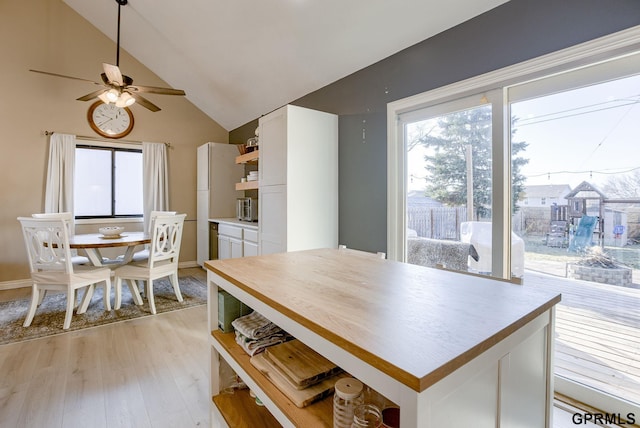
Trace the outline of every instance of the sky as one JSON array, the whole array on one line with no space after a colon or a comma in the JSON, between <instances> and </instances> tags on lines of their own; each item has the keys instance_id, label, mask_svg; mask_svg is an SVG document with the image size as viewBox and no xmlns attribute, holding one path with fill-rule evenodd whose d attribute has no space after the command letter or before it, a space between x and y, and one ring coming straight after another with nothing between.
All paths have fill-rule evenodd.
<instances>
[{"instance_id":1,"label":"sky","mask_svg":"<svg viewBox=\"0 0 640 428\"><path fill-rule=\"evenodd\" d=\"M556 184L569 184L572 188L586 180L600 187L609 179L625 172L640 170L640 74L631 77L516 103L511 106L512 112L518 119L515 141L525 141L530 145L519 155L529 159L529 163L521 169L527 179L525 185ZM425 168L422 159L426 151L421 147L416 147L408 154L408 172L415 177L425 177ZM414 178L409 184L409 190L420 190L424 188L424 180Z\"/></svg>"},{"instance_id":2,"label":"sky","mask_svg":"<svg viewBox=\"0 0 640 428\"><path fill-rule=\"evenodd\" d=\"M527 184L570 184L573 188L584 180L600 186L616 174L640 168L640 75L513 104L511 113L520 119L517 124L516 140L529 142L529 146L523 156L529 158L529 164L521 170L527 178Z\"/></svg>"}]
</instances>

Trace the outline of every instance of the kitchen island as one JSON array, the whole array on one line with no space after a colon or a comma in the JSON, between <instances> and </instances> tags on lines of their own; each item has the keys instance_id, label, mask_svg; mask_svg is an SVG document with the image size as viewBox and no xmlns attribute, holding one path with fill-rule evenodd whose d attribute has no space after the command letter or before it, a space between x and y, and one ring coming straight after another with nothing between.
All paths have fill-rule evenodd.
<instances>
[{"instance_id":1,"label":"kitchen island","mask_svg":"<svg viewBox=\"0 0 640 428\"><path fill-rule=\"evenodd\" d=\"M552 377L554 307L560 300L560 295L541 292L504 282L381 259L375 254L345 249L321 249L238 259L207 261L204 266L208 269L209 317L211 357L212 426L243 426L243 419L250 427L252 415L242 416L254 410L238 395L237 399L221 394L220 359L224 359L262 400L270 417L283 426L331 426L331 397L303 409L296 408L251 365L230 337L217 331L217 289L222 288L399 406L402 427L437 427L460 426L489 427L501 426L550 427L553 391Z\"/></svg>"}]
</instances>

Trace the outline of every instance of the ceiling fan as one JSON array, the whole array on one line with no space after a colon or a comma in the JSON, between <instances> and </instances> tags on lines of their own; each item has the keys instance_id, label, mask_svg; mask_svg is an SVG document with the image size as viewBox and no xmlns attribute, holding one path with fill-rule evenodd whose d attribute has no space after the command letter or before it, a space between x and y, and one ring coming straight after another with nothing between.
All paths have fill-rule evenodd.
<instances>
[{"instance_id":1,"label":"ceiling fan","mask_svg":"<svg viewBox=\"0 0 640 428\"><path fill-rule=\"evenodd\" d=\"M160 108L139 94L146 93L168 95L177 95L184 96L185 92L182 90L169 88L133 85L133 79L121 73L119 68L120 46L120 17L121 7L127 4L129 0L115 0L118 4L117 50L116 55L116 65L103 63L103 73L101 73L101 83L86 79L74 77L43 71L32 69L28 71L90 83L104 87L76 99L80 101L88 101L99 97L104 103L114 103L119 107L124 107L129 106L136 102L153 112L161 110Z\"/></svg>"}]
</instances>

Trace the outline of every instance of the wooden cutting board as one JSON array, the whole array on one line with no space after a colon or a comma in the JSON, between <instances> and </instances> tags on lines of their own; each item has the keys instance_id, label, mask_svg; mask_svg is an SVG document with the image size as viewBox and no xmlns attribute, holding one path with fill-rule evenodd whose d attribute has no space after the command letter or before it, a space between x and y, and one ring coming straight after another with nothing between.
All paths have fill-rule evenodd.
<instances>
[{"instance_id":1,"label":"wooden cutting board","mask_svg":"<svg viewBox=\"0 0 640 428\"><path fill-rule=\"evenodd\" d=\"M260 353L250 358L251 364L270 380L274 385L298 407L302 408L333 393L335 382L342 377L347 375L343 373L330 377L326 378L321 382L301 390L293 386L273 363L268 359L264 353Z\"/></svg>"},{"instance_id":2,"label":"wooden cutting board","mask_svg":"<svg viewBox=\"0 0 640 428\"><path fill-rule=\"evenodd\" d=\"M295 339L284 343L269 347L265 351L266 357L287 376L298 389L302 389L312 385L321 381L325 378L341 371L340 368L298 340Z\"/></svg>"}]
</instances>

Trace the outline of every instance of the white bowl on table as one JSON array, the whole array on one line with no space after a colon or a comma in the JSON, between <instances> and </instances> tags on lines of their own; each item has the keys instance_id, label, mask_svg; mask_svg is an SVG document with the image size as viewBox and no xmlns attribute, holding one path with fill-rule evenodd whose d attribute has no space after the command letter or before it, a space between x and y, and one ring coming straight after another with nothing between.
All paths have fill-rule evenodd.
<instances>
[{"instance_id":1,"label":"white bowl on table","mask_svg":"<svg viewBox=\"0 0 640 428\"><path fill-rule=\"evenodd\" d=\"M104 227L100 227L99 229L99 233L103 235L105 237L113 237L111 238L119 237L122 232L124 231L124 227L118 226L106 226Z\"/></svg>"}]
</instances>

